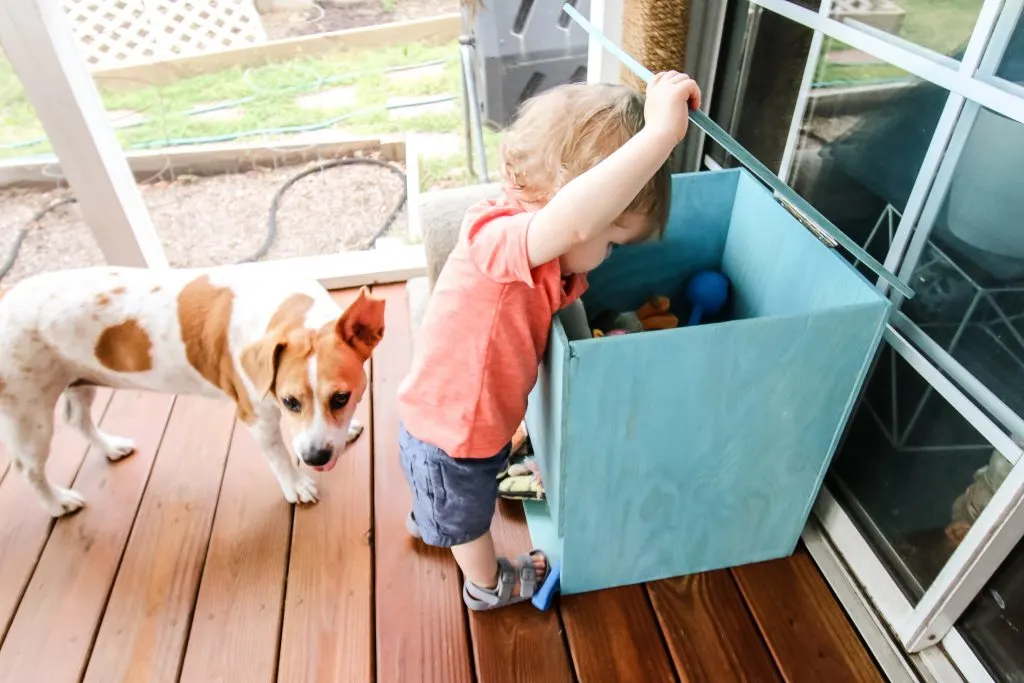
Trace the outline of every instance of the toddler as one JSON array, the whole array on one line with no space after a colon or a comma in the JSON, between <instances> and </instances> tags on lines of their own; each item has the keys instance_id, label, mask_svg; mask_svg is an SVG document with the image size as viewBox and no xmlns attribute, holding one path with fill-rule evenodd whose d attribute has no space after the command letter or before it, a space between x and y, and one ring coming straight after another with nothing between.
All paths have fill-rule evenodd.
<instances>
[{"instance_id":1,"label":"toddler","mask_svg":"<svg viewBox=\"0 0 1024 683\"><path fill-rule=\"evenodd\" d=\"M546 555L537 549L513 562L497 557L489 530L497 497L497 477L510 453L510 440L524 417L528 394L536 381L553 314L576 300L586 290L586 274L605 260L613 247L661 235L669 210L670 178L666 160L687 131L688 109L700 107L700 88L685 74L666 72L654 76L645 95L624 86L577 84L555 87L527 101L504 137L501 149L502 194L468 210L458 241L439 276L424 315L411 371L399 389L400 457L412 494L412 510L406 522L410 532L431 546L450 547L465 578L462 597L472 610L491 609L530 598L549 569Z\"/></svg>"}]
</instances>

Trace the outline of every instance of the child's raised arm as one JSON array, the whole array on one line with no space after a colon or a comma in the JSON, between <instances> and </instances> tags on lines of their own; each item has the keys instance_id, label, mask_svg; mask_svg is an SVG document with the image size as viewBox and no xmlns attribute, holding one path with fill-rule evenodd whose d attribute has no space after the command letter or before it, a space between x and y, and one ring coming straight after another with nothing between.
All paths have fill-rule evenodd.
<instances>
[{"instance_id":1,"label":"child's raised arm","mask_svg":"<svg viewBox=\"0 0 1024 683\"><path fill-rule=\"evenodd\" d=\"M531 268L552 261L606 229L617 219L666 160L673 149L683 138L687 130L689 108L700 107L700 90L696 83L686 75L671 71L657 74L648 86L644 111L645 124L643 129L608 157L562 187L531 221L526 238L528 256Z\"/></svg>"}]
</instances>

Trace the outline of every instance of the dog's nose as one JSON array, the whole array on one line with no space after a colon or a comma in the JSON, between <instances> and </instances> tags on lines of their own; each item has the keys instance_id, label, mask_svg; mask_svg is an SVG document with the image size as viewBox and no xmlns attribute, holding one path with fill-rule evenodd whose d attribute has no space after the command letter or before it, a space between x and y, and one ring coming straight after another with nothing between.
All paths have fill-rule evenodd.
<instances>
[{"instance_id":1,"label":"dog's nose","mask_svg":"<svg viewBox=\"0 0 1024 683\"><path fill-rule=\"evenodd\" d=\"M331 448L322 448L311 452L304 457L305 462L309 465L315 467L319 467L327 464L331 459L333 452Z\"/></svg>"}]
</instances>

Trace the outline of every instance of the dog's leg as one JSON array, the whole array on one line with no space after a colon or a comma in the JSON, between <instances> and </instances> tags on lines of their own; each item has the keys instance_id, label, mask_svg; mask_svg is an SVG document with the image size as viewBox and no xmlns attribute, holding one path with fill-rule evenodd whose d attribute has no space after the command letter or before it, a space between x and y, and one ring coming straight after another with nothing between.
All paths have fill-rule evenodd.
<instances>
[{"instance_id":1,"label":"dog's leg","mask_svg":"<svg viewBox=\"0 0 1024 683\"><path fill-rule=\"evenodd\" d=\"M53 416L52 409L30 413L23 411L13 414L6 413L0 414L0 438L11 457L14 469L22 474L35 491L45 509L55 518L77 511L84 505L84 499L75 491L53 485L46 476L45 467L48 457L53 428Z\"/></svg>"},{"instance_id":2,"label":"dog's leg","mask_svg":"<svg viewBox=\"0 0 1024 683\"><path fill-rule=\"evenodd\" d=\"M269 414L257 416L249 428L260 448L266 456L272 470L277 478L286 499L290 503L314 503L318 500L316 485L308 475L299 470L295 460L285 445L281 432L279 413L273 415Z\"/></svg>"},{"instance_id":3,"label":"dog's leg","mask_svg":"<svg viewBox=\"0 0 1024 683\"><path fill-rule=\"evenodd\" d=\"M68 387L63 394L63 415L66 422L80 432L89 442L93 447L99 450L111 461L117 461L133 453L135 449L135 443L130 439L107 434L98 428L92 418L91 409L95 396L95 388L88 386Z\"/></svg>"}]
</instances>

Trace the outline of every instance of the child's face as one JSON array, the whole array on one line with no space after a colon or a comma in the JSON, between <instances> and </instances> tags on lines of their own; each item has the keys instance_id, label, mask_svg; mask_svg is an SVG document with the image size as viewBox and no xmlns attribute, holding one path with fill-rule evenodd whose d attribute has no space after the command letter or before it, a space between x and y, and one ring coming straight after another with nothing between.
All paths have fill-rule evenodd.
<instances>
[{"instance_id":1,"label":"child's face","mask_svg":"<svg viewBox=\"0 0 1024 683\"><path fill-rule=\"evenodd\" d=\"M561 271L565 274L578 274L590 272L606 260L615 246L639 241L645 236L649 229L648 217L644 214L628 213L623 215L589 241L575 247L560 258Z\"/></svg>"}]
</instances>

